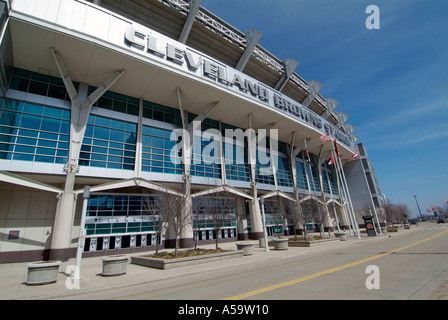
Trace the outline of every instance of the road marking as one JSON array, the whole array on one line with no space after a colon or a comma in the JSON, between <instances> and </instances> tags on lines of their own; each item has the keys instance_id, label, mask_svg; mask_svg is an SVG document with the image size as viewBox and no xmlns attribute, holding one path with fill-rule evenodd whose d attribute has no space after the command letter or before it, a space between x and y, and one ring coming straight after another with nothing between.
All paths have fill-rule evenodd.
<instances>
[{"instance_id":1,"label":"road marking","mask_svg":"<svg viewBox=\"0 0 448 320\"><path fill-rule=\"evenodd\" d=\"M332 273L352 267L363 263L383 257L418 245L423 243L434 239L444 234L448 233L448 229L434 236L428 238L406 246L398 249L396 249L383 253L364 259L360 260L334 268L310 275L297 279L281 283L260 289L238 295L225 299L226 300L238 300L246 298L266 292L281 288L302 282Z\"/></svg>"}]
</instances>

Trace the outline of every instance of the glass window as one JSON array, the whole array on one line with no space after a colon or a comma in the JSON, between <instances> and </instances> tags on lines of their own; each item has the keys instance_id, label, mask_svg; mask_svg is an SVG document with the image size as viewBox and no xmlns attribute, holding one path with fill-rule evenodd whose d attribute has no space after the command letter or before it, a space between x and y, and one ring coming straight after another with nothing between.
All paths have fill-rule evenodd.
<instances>
[{"instance_id":1,"label":"glass window","mask_svg":"<svg viewBox=\"0 0 448 320\"><path fill-rule=\"evenodd\" d=\"M30 162L34 160L34 156L29 154L26 154L14 153L13 158L15 160L26 161L30 161Z\"/></svg>"},{"instance_id":2,"label":"glass window","mask_svg":"<svg viewBox=\"0 0 448 320\"><path fill-rule=\"evenodd\" d=\"M40 81L33 81L33 79L30 83L29 87L28 92L40 95L45 96L47 95L48 87L49 87L48 83L38 82Z\"/></svg>"},{"instance_id":3,"label":"glass window","mask_svg":"<svg viewBox=\"0 0 448 320\"><path fill-rule=\"evenodd\" d=\"M305 173L305 169L304 164L300 162L296 162L296 173L297 187L300 189L308 190L308 187Z\"/></svg>"},{"instance_id":4,"label":"glass window","mask_svg":"<svg viewBox=\"0 0 448 320\"><path fill-rule=\"evenodd\" d=\"M23 114L21 118L21 120L20 127L30 129L39 130L40 128L41 121L41 117L37 116L27 115L29 114Z\"/></svg>"},{"instance_id":5,"label":"glass window","mask_svg":"<svg viewBox=\"0 0 448 320\"><path fill-rule=\"evenodd\" d=\"M50 85L48 89L48 96L59 99L63 100L67 99L67 93L65 87L53 85Z\"/></svg>"},{"instance_id":6,"label":"glass window","mask_svg":"<svg viewBox=\"0 0 448 320\"><path fill-rule=\"evenodd\" d=\"M111 119L97 116L92 116L92 120L94 119L95 126L100 126L109 128L111 125Z\"/></svg>"},{"instance_id":7,"label":"glass window","mask_svg":"<svg viewBox=\"0 0 448 320\"><path fill-rule=\"evenodd\" d=\"M41 139L54 140L58 141L58 134L55 134L47 132L40 132L39 136ZM21 129L20 133L21 135L25 135L25 132L29 132L34 134L32 135L33 137L35 133L36 134L35 137L37 137L37 132Z\"/></svg>"},{"instance_id":8,"label":"glass window","mask_svg":"<svg viewBox=\"0 0 448 320\"><path fill-rule=\"evenodd\" d=\"M125 113L126 113L126 102L122 101L115 100L113 103L113 110L118 112Z\"/></svg>"},{"instance_id":9,"label":"glass window","mask_svg":"<svg viewBox=\"0 0 448 320\"><path fill-rule=\"evenodd\" d=\"M15 148L13 146L7 151L12 152L6 157L16 160L56 163L65 163L68 156L68 144L69 136L59 134L63 127L65 131L69 130L69 122L54 118L60 118L65 110L28 103L23 103L8 99L4 105L0 122L0 142L6 139L12 143L16 144ZM58 153L59 158L56 160L53 156L57 153L58 140L63 141L59 147L66 149ZM15 109L19 112L12 112L4 109ZM5 124L13 125L15 127L6 127ZM33 148L37 145L40 148Z\"/></svg>"},{"instance_id":10,"label":"glass window","mask_svg":"<svg viewBox=\"0 0 448 320\"><path fill-rule=\"evenodd\" d=\"M24 103L20 101L13 100L9 100L9 99L5 101L4 108L5 110L9 110L13 111L22 112L23 110Z\"/></svg>"},{"instance_id":11,"label":"glass window","mask_svg":"<svg viewBox=\"0 0 448 320\"><path fill-rule=\"evenodd\" d=\"M13 76L10 83L10 87L8 88L15 90L26 92L28 91L29 84L30 80L29 79L25 79Z\"/></svg>"},{"instance_id":12,"label":"glass window","mask_svg":"<svg viewBox=\"0 0 448 320\"><path fill-rule=\"evenodd\" d=\"M47 147L56 149L57 143L56 141L42 140L38 140L38 146L43 147Z\"/></svg>"},{"instance_id":13,"label":"glass window","mask_svg":"<svg viewBox=\"0 0 448 320\"><path fill-rule=\"evenodd\" d=\"M0 121L0 125L12 126L17 127L21 119L21 114L19 113L7 111L3 111L1 115Z\"/></svg>"},{"instance_id":14,"label":"glass window","mask_svg":"<svg viewBox=\"0 0 448 320\"><path fill-rule=\"evenodd\" d=\"M16 145L15 150L15 152L25 153L34 154L36 148L28 146Z\"/></svg>"},{"instance_id":15,"label":"glass window","mask_svg":"<svg viewBox=\"0 0 448 320\"><path fill-rule=\"evenodd\" d=\"M56 119L46 118L42 118L42 130L54 132L59 132L60 130L61 121Z\"/></svg>"},{"instance_id":16,"label":"glass window","mask_svg":"<svg viewBox=\"0 0 448 320\"><path fill-rule=\"evenodd\" d=\"M105 128L101 127L95 127L94 132L94 133L93 137L99 139L105 140L109 140L109 137L110 129Z\"/></svg>"},{"instance_id":17,"label":"glass window","mask_svg":"<svg viewBox=\"0 0 448 320\"><path fill-rule=\"evenodd\" d=\"M36 145L37 141L36 139L20 137L17 138L17 143L19 144L23 144L27 145L34 146Z\"/></svg>"},{"instance_id":18,"label":"glass window","mask_svg":"<svg viewBox=\"0 0 448 320\"><path fill-rule=\"evenodd\" d=\"M30 103L25 103L23 111L25 113L27 113L40 116L43 114L43 110L44 108L43 106Z\"/></svg>"},{"instance_id":19,"label":"glass window","mask_svg":"<svg viewBox=\"0 0 448 320\"><path fill-rule=\"evenodd\" d=\"M156 137L152 137L151 144L152 147L158 148L162 149L164 146L164 139L162 138Z\"/></svg>"},{"instance_id":20,"label":"glass window","mask_svg":"<svg viewBox=\"0 0 448 320\"><path fill-rule=\"evenodd\" d=\"M133 115L138 116L139 114L139 106L134 104L128 104L127 107L127 113Z\"/></svg>"},{"instance_id":21,"label":"glass window","mask_svg":"<svg viewBox=\"0 0 448 320\"><path fill-rule=\"evenodd\" d=\"M106 167L116 169L133 170L135 161L136 133L124 131L127 128L137 128L135 124L131 124L119 120L106 118L98 116L91 116L89 122L91 123L89 133L93 131L94 140L85 139L81 148L83 152L83 157L84 161L80 162L80 165ZM123 149L128 150L126 156L133 158L123 158ZM89 152L94 152L90 157L94 161L89 161ZM89 148L90 142L95 147ZM104 163L98 162L103 160ZM128 143L125 146L124 142Z\"/></svg>"},{"instance_id":22,"label":"glass window","mask_svg":"<svg viewBox=\"0 0 448 320\"><path fill-rule=\"evenodd\" d=\"M62 117L63 111L62 109L58 109L49 107L45 107L44 110L43 115L48 117L60 119Z\"/></svg>"},{"instance_id":23,"label":"glass window","mask_svg":"<svg viewBox=\"0 0 448 320\"><path fill-rule=\"evenodd\" d=\"M110 140L116 142L125 142L124 135L124 131L120 131L111 129L110 132Z\"/></svg>"}]
</instances>

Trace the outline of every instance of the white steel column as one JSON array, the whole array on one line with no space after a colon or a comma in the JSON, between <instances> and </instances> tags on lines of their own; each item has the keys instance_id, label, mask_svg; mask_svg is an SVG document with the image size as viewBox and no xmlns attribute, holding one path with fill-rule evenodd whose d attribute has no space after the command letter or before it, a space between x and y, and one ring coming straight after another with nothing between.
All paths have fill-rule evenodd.
<instances>
[{"instance_id":1,"label":"white steel column","mask_svg":"<svg viewBox=\"0 0 448 320\"><path fill-rule=\"evenodd\" d=\"M277 84L276 83L275 90L276 90L281 92L284 87L287 83L292 75L299 64L300 63L295 60L290 58L287 58L283 63L284 71L283 75Z\"/></svg>"},{"instance_id":2,"label":"white steel column","mask_svg":"<svg viewBox=\"0 0 448 320\"><path fill-rule=\"evenodd\" d=\"M290 148L289 153L289 157L291 168L293 182L293 186L294 190L297 189L297 183L296 176L297 178L296 166L297 168L296 161L296 156L300 151L300 149L298 149L294 150L295 138L295 132L292 133Z\"/></svg>"},{"instance_id":3,"label":"white steel column","mask_svg":"<svg viewBox=\"0 0 448 320\"><path fill-rule=\"evenodd\" d=\"M315 80L312 80L308 82L309 90L310 90L308 95L301 104L306 107L308 107L317 95L323 86L323 84Z\"/></svg>"},{"instance_id":4,"label":"white steel column","mask_svg":"<svg viewBox=\"0 0 448 320\"><path fill-rule=\"evenodd\" d=\"M322 116L322 118L327 119L334 112L335 108L339 105L339 101L333 98L327 98L326 101L326 110Z\"/></svg>"},{"instance_id":5,"label":"white steel column","mask_svg":"<svg viewBox=\"0 0 448 320\"><path fill-rule=\"evenodd\" d=\"M251 223L252 239L262 241L264 237L263 229L263 225L258 197L258 194L256 178L256 136L254 131L252 128L252 114L249 114L248 117L248 148L248 159L250 164L251 176L251 180L252 194L253 200L250 200L250 205L249 207Z\"/></svg>"},{"instance_id":6,"label":"white steel column","mask_svg":"<svg viewBox=\"0 0 448 320\"><path fill-rule=\"evenodd\" d=\"M189 3L189 11L186 22L185 23L178 41L184 44L185 44L187 40L194 22L195 18L200 7L201 1L203 0L190 0Z\"/></svg>"},{"instance_id":7,"label":"white steel column","mask_svg":"<svg viewBox=\"0 0 448 320\"><path fill-rule=\"evenodd\" d=\"M247 220L246 217L246 208L245 201L249 201L244 198L237 196L236 199L237 222L237 230L238 240L247 240L248 238Z\"/></svg>"},{"instance_id":8,"label":"white steel column","mask_svg":"<svg viewBox=\"0 0 448 320\"><path fill-rule=\"evenodd\" d=\"M224 138L222 134L222 124L220 120L219 122L219 130L220 136L219 134L220 139L219 144L219 156L221 168L221 175L222 185L227 185L226 168L225 164L224 151Z\"/></svg>"},{"instance_id":9,"label":"white steel column","mask_svg":"<svg viewBox=\"0 0 448 320\"><path fill-rule=\"evenodd\" d=\"M260 39L262 34L261 32L254 29L251 29L250 31L246 33L246 48L237 65L235 69L242 72L248 62L256 46Z\"/></svg>"},{"instance_id":10,"label":"white steel column","mask_svg":"<svg viewBox=\"0 0 448 320\"><path fill-rule=\"evenodd\" d=\"M88 84L84 83L80 83L78 93L76 90L59 53L53 47L50 50L69 96L71 100L71 116L70 135L69 160L66 166L66 178L64 190L57 207L55 218L51 243L50 260L60 260L64 261L68 260L70 256L71 234L74 218L74 209L76 205L76 195L73 191L75 182L75 177L78 167L79 155L88 119L92 105L119 79L124 72L123 70L117 71L99 87L92 93L88 96Z\"/></svg>"},{"instance_id":11,"label":"white steel column","mask_svg":"<svg viewBox=\"0 0 448 320\"><path fill-rule=\"evenodd\" d=\"M184 195L189 203L188 208L192 211L191 182L191 167L193 150L194 138L195 134L199 133L201 136L201 122L205 119L219 106L219 102L213 102L199 115L192 121L188 124L188 113L184 108L181 97L181 92L180 88L176 88L178 102L182 120L183 134L182 139L183 147L182 153L183 157L184 177ZM181 235L180 244L181 247L190 247L190 242L193 243L193 226L185 229ZM173 236L168 230L167 235L167 239L172 240Z\"/></svg>"},{"instance_id":12,"label":"white steel column","mask_svg":"<svg viewBox=\"0 0 448 320\"><path fill-rule=\"evenodd\" d=\"M139 108L138 125L137 130L136 145L136 149L134 167L134 178L141 178L142 166L142 138L143 132L142 134L143 128L143 100L141 97L139 100Z\"/></svg>"}]
</instances>

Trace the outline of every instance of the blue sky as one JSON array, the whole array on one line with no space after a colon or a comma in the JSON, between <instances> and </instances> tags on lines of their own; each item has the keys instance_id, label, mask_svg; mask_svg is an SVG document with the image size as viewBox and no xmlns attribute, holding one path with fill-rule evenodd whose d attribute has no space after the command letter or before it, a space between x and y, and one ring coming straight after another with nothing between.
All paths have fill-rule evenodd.
<instances>
[{"instance_id":1,"label":"blue sky","mask_svg":"<svg viewBox=\"0 0 448 320\"><path fill-rule=\"evenodd\" d=\"M433 205L444 206L448 200L448 0L386 0L382 1L346 0L203 0L201 5L244 33L253 28L263 32L259 44L281 59L292 58L300 62L296 72L307 81L316 80L325 85L320 92L324 98L332 97L341 102L335 111L347 113L350 117L347 122L356 127L355 133L365 145L374 168L382 191L391 203L402 203L407 204L412 216L417 216L418 210L413 195L416 195L423 214ZM364 24L369 15L365 9L370 5L376 5L380 10L380 30L368 30Z\"/></svg>"}]
</instances>

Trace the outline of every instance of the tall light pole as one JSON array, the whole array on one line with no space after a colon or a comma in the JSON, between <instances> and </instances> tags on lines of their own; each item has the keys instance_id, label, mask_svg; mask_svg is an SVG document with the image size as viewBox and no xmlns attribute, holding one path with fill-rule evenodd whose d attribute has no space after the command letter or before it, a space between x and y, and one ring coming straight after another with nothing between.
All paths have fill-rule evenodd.
<instances>
[{"instance_id":1,"label":"tall light pole","mask_svg":"<svg viewBox=\"0 0 448 320\"><path fill-rule=\"evenodd\" d=\"M81 276L80 275L81 262L85 239L85 226L87 207L88 202L90 195L90 186L86 186L84 187L83 196L83 204L81 218L79 234L77 252L75 262L74 280L80 280Z\"/></svg>"},{"instance_id":2,"label":"tall light pole","mask_svg":"<svg viewBox=\"0 0 448 320\"><path fill-rule=\"evenodd\" d=\"M424 220L422 215L417 199L417 197L418 196L414 195L415 200L420 214L422 221Z\"/></svg>"},{"instance_id":3,"label":"tall light pole","mask_svg":"<svg viewBox=\"0 0 448 320\"><path fill-rule=\"evenodd\" d=\"M268 246L267 231L266 220L264 206L264 197L260 197L261 210L263 222L264 230L264 238L265 252L269 252L270 251Z\"/></svg>"}]
</instances>

